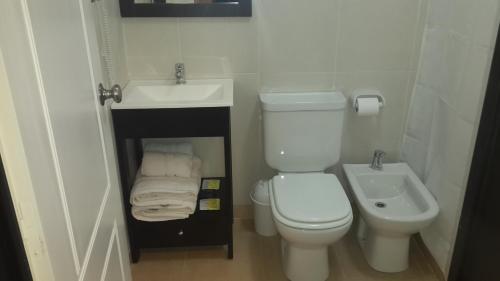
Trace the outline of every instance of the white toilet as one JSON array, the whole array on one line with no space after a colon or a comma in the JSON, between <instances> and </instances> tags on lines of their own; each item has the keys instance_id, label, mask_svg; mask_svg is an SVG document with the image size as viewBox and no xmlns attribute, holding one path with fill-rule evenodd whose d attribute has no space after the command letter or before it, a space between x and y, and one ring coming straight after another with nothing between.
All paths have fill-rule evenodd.
<instances>
[{"instance_id":1,"label":"white toilet","mask_svg":"<svg viewBox=\"0 0 500 281\"><path fill-rule=\"evenodd\" d=\"M278 230L282 238L282 263L285 274L291 281L322 281L327 279L329 275L328 246L341 238L350 228L353 218L351 207L343 188L335 175L322 172L327 168L337 163L340 155L341 138L346 100L342 94L337 92L319 93L294 93L260 94L263 112L263 119L265 158L269 166L278 170L279 174L269 181L272 213Z\"/></svg>"}]
</instances>

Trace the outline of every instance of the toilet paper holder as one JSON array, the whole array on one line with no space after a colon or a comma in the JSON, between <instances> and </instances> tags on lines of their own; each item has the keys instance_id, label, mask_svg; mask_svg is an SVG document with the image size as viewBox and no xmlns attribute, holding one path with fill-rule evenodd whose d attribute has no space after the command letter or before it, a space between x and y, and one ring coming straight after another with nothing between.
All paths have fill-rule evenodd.
<instances>
[{"instance_id":1,"label":"toilet paper holder","mask_svg":"<svg viewBox=\"0 0 500 281\"><path fill-rule=\"evenodd\" d=\"M378 99L380 108L384 107L386 102L384 96L377 90L370 90L362 89L360 90L355 90L352 95L352 105L355 111L357 111L358 107L358 99L361 98L376 98Z\"/></svg>"}]
</instances>

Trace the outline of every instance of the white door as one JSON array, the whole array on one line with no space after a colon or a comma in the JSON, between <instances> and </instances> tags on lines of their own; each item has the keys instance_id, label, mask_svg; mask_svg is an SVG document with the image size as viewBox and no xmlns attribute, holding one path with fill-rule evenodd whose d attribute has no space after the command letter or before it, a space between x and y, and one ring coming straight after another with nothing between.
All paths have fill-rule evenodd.
<instances>
[{"instance_id":1,"label":"white door","mask_svg":"<svg viewBox=\"0 0 500 281\"><path fill-rule=\"evenodd\" d=\"M130 280L129 254L118 180L111 129L109 104L101 106L98 101L98 84L105 81L99 56L94 15L91 0L28 0L14 1L0 0L5 2L0 7L7 9L18 5L23 25L5 27L25 32L39 93L16 92L13 85L13 95L32 95L33 104L40 103L42 121L33 110L32 121L44 125L31 133L24 130L23 138L34 138L24 140L28 150L37 143L45 150L47 157L30 160L32 177L37 178L37 169L54 177L54 184L45 190L36 189L41 220L54 277L58 281L86 280L91 281L104 280L109 281ZM8 62L16 52L10 47L11 42L5 42L7 71L13 77L18 74L12 62L9 70ZM46 147L43 147L43 140L40 136L47 136ZM34 181L33 186L46 184ZM21 47L18 55L23 56Z\"/></svg>"}]
</instances>

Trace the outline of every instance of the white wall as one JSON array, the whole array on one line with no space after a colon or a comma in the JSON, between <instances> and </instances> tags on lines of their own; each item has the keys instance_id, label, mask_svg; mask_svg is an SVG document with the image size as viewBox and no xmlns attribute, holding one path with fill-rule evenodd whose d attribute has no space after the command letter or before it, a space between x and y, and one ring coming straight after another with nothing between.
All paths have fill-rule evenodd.
<instances>
[{"instance_id":1,"label":"white wall","mask_svg":"<svg viewBox=\"0 0 500 281\"><path fill-rule=\"evenodd\" d=\"M114 84L118 84L124 87L128 81L128 71L126 62L126 58L123 41L123 34L120 11L119 2L114 0L95 1L94 10L97 38L101 56L101 65L103 69L103 73L108 77L107 81L102 81L105 85L109 87Z\"/></svg>"},{"instance_id":2,"label":"white wall","mask_svg":"<svg viewBox=\"0 0 500 281\"><path fill-rule=\"evenodd\" d=\"M341 89L348 97L354 88L378 87L386 96L388 105L378 118L357 118L348 110L343 142L342 161L351 163L368 162L374 148L381 148L389 151L389 158L396 160L399 156L399 149L411 91L416 74L421 34L423 28L426 0L299 0L253 0L254 17L245 19L227 18L155 18L123 19L123 25L129 74L131 79L158 79L173 78L173 67L176 62L185 62L188 78L231 77L235 80L235 105L232 110L233 165L234 171L235 204L249 204L248 192L253 183L259 179L269 177L272 173L264 162L261 137L260 112L257 96L260 91L277 91L324 90Z\"/></svg>"},{"instance_id":3,"label":"white wall","mask_svg":"<svg viewBox=\"0 0 500 281\"><path fill-rule=\"evenodd\" d=\"M438 218L430 227L422 232L422 237L443 271L448 273L469 169L492 56L499 20L499 12L500 0L462 0L456 1L448 0L430 1L418 74L411 103L409 116L402 149L402 156L418 174L436 198L441 209Z\"/></svg>"},{"instance_id":4,"label":"white wall","mask_svg":"<svg viewBox=\"0 0 500 281\"><path fill-rule=\"evenodd\" d=\"M23 238L23 244L29 264L31 274L34 280L44 280L51 281L55 280L50 260L49 254L43 250L45 241L46 241L39 213L38 205L35 198L34 187L28 166L26 154L24 148L18 121L15 110L11 89L3 59L2 47L0 43L0 155L4 164L5 171L17 217L21 234ZM13 11L9 9L8 12Z\"/></svg>"}]
</instances>

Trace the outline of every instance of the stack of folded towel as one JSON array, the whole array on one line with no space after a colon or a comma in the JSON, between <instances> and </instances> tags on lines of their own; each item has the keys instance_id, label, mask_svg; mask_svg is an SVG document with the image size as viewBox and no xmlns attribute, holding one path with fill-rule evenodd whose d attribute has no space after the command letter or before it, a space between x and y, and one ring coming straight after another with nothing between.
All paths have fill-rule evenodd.
<instances>
[{"instance_id":1,"label":"stack of folded towel","mask_svg":"<svg viewBox=\"0 0 500 281\"><path fill-rule=\"evenodd\" d=\"M163 221L179 219L183 219L194 213L196 207L201 178L201 167L202 163L199 158L189 153L189 149L184 145L173 144L164 146L156 144L152 144L145 147L144 151L142 164L137 174L136 180L130 196L130 201L132 205L132 214L136 219L146 221ZM184 153L175 152L180 150Z\"/></svg>"}]
</instances>

